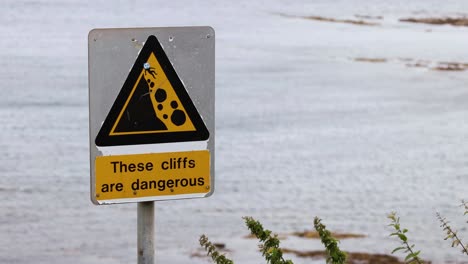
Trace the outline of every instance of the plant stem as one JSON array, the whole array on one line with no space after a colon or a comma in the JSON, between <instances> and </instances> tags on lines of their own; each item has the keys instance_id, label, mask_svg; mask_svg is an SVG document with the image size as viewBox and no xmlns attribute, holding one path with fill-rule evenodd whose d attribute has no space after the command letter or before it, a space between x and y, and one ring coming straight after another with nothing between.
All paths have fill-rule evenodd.
<instances>
[{"instance_id":1,"label":"plant stem","mask_svg":"<svg viewBox=\"0 0 468 264\"><path fill-rule=\"evenodd\" d=\"M455 246L460 245L462 247L462 251L463 253L468 255L468 252L467 247L466 247L458 236L456 232L452 230L452 229L450 226L448 221L439 214L441 213L436 213L437 217L442 224L441 227L443 227L443 229L447 231L447 235L448 235L445 239L451 238L453 242L452 245L452 247L457 247Z\"/></svg>"}]
</instances>

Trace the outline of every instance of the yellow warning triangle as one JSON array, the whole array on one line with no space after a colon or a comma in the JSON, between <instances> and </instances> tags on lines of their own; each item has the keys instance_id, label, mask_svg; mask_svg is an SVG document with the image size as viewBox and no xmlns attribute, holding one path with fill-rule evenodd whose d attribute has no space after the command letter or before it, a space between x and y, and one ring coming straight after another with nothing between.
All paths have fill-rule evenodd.
<instances>
[{"instance_id":1,"label":"yellow warning triangle","mask_svg":"<svg viewBox=\"0 0 468 264\"><path fill-rule=\"evenodd\" d=\"M176 142L205 140L209 138L209 133L203 121L188 94L184 86L155 36L149 36L134 64L121 90L107 116L95 140L97 146L109 146Z\"/></svg>"},{"instance_id":2,"label":"yellow warning triangle","mask_svg":"<svg viewBox=\"0 0 468 264\"><path fill-rule=\"evenodd\" d=\"M145 63L137 80L110 133L110 135L149 134L150 133L163 133L181 131L195 131L195 127L189 118L187 118L187 113L184 107L181 103L175 91L154 54L150 52L150 55L146 63ZM133 104L137 104L142 102L143 96L149 97L154 112L156 116L167 128L163 130L142 130L127 128L121 128L121 124L126 122L122 119L131 119L131 113L130 109L132 106L131 101L137 101ZM144 86L138 94L134 94L139 86Z\"/></svg>"}]
</instances>

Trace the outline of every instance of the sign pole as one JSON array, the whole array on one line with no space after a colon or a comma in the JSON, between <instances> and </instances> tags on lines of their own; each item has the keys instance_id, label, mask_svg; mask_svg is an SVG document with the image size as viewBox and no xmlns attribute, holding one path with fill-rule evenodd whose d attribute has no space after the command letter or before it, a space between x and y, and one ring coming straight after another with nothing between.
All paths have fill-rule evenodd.
<instances>
[{"instance_id":1,"label":"sign pole","mask_svg":"<svg viewBox=\"0 0 468 264\"><path fill-rule=\"evenodd\" d=\"M154 257L155 253L154 246L154 201L148 202L139 202L137 212L137 236L138 258L138 264L154 264Z\"/></svg>"}]
</instances>

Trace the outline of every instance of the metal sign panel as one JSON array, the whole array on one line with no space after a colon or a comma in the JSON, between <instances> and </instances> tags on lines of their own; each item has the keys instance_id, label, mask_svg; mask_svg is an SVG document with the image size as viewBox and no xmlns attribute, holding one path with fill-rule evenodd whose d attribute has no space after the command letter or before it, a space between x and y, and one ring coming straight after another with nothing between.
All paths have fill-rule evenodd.
<instances>
[{"instance_id":1,"label":"metal sign panel","mask_svg":"<svg viewBox=\"0 0 468 264\"><path fill-rule=\"evenodd\" d=\"M93 29L88 36L89 56L90 157L91 179L91 200L96 204L105 204L206 197L213 193L214 179L214 48L215 42L213 29L209 27L174 27L170 28Z\"/></svg>"}]
</instances>

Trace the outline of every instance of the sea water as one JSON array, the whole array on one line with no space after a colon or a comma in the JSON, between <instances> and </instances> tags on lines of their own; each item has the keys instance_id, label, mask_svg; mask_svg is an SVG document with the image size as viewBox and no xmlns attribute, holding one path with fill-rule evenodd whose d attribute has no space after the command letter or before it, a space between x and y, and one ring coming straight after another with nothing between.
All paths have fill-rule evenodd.
<instances>
[{"instance_id":1,"label":"sea water","mask_svg":"<svg viewBox=\"0 0 468 264\"><path fill-rule=\"evenodd\" d=\"M332 231L362 234L367 238L342 240L341 247L352 252L389 253L398 245L398 240L389 237L387 213L398 210L403 226L410 230L409 237L422 252L422 257L438 263L459 263L466 258L447 241L435 215L436 211L450 218L465 239L468 235L460 199L467 199L468 167L468 106L468 75L464 72L430 70L440 62L467 62L468 29L460 27L402 23L399 18L419 17L467 16L468 3L460 1L283 1L70 1L5 0L0 9L0 81L1 85L0 110L1 125L0 144L0 263L136 263L136 204L93 206L89 198L89 166L87 52L87 34L93 28L182 26L211 25L216 31L216 193L208 199L180 200L156 203L156 263L208 263L207 259L194 256L201 252L198 245L198 236L205 233L215 242L225 243L236 263L262 263L255 240L244 239L248 233L243 223L242 216L253 216L269 228L281 234L313 229L313 218L318 215ZM318 241L290 237L282 242L283 246L300 250L324 250ZM368 26L307 20L302 16L320 16L330 18L359 20L361 16L371 16L367 20L378 25ZM297 263L310 263L310 260L287 255ZM361 61L357 58L377 58L380 63ZM407 67L420 61L428 67Z\"/></svg>"}]
</instances>

